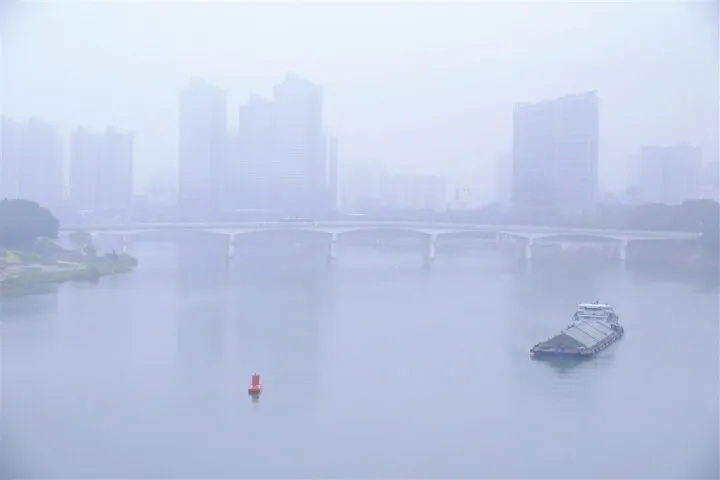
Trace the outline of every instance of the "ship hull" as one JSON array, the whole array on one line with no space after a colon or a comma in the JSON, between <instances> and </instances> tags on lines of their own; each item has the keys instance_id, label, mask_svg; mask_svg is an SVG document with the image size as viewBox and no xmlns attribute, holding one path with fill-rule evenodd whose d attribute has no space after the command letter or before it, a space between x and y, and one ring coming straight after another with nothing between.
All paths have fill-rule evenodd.
<instances>
[{"instance_id":1,"label":"ship hull","mask_svg":"<svg viewBox=\"0 0 720 480\"><path fill-rule=\"evenodd\" d=\"M571 350L564 350L552 348L542 348L539 343L531 349L531 355L535 358L589 358L601 352L622 338L624 334L624 327L618 326L614 332L597 344L587 348Z\"/></svg>"}]
</instances>

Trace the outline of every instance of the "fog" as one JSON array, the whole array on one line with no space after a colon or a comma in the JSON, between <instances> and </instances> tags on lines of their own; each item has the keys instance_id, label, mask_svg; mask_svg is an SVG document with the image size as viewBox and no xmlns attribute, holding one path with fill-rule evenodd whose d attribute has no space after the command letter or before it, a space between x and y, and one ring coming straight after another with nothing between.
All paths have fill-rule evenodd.
<instances>
[{"instance_id":1,"label":"fog","mask_svg":"<svg viewBox=\"0 0 720 480\"><path fill-rule=\"evenodd\" d=\"M717 2L479 2L475 3L419 2L297 2L77 2L60 0L56 2L18 2L2 13L2 104L5 115L21 118L33 115L60 122L67 133L78 125L104 129L107 124L136 132L134 171L137 189L143 189L154 175L176 176L178 92L191 76L198 76L228 91L229 129L237 124L237 107L253 93L267 95L288 71L296 73L325 88L325 125L342 141L342 163L380 161L392 169L410 173L438 173L455 183L480 185L491 201L498 155L511 152L513 107L516 102L537 101L570 93L597 90L600 101L600 181L604 188L624 187L627 157L642 145L687 142L701 147L705 159L717 159L718 40Z\"/></svg>"},{"instance_id":2,"label":"fog","mask_svg":"<svg viewBox=\"0 0 720 480\"><path fill-rule=\"evenodd\" d=\"M0 478L719 478L718 356L720 267L719 64L719 2L569 2L343 2L18 1L0 4Z\"/></svg>"}]
</instances>

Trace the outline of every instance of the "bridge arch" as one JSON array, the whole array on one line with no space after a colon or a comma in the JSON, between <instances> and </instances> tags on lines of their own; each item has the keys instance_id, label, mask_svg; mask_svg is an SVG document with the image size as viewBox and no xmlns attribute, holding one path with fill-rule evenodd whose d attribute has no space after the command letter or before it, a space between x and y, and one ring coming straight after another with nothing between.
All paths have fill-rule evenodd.
<instances>
[{"instance_id":1,"label":"bridge arch","mask_svg":"<svg viewBox=\"0 0 720 480\"><path fill-rule=\"evenodd\" d=\"M610 235L592 234L577 234L573 233L565 234L559 234L555 233L553 234L533 235L535 243L549 243L556 242L579 243L601 243L614 244L626 241L625 239Z\"/></svg>"},{"instance_id":2,"label":"bridge arch","mask_svg":"<svg viewBox=\"0 0 720 480\"><path fill-rule=\"evenodd\" d=\"M368 240L374 241L381 240L426 240L430 238L432 233L422 229L403 227L362 227L345 229L336 233L339 241Z\"/></svg>"},{"instance_id":3,"label":"bridge arch","mask_svg":"<svg viewBox=\"0 0 720 480\"><path fill-rule=\"evenodd\" d=\"M332 234L326 231L312 228L294 228L290 229L284 228L260 228L256 229L227 233L232 236L235 242L241 243L245 241L275 241L281 238L288 239L294 243L310 241L314 243L327 242L331 240Z\"/></svg>"},{"instance_id":4,"label":"bridge arch","mask_svg":"<svg viewBox=\"0 0 720 480\"><path fill-rule=\"evenodd\" d=\"M221 238L230 236L229 232L214 231L209 229L179 229L175 230L160 229L156 230L147 230L123 232L108 232L100 231L93 233L94 237L100 236L115 237L123 237L132 242L170 242L190 238Z\"/></svg>"},{"instance_id":5,"label":"bridge arch","mask_svg":"<svg viewBox=\"0 0 720 480\"><path fill-rule=\"evenodd\" d=\"M451 240L449 241L458 240L478 241L482 242L485 241L509 243L523 243L528 242L529 238L521 234L489 230L458 230L454 231L441 232L437 234L437 241Z\"/></svg>"}]
</instances>

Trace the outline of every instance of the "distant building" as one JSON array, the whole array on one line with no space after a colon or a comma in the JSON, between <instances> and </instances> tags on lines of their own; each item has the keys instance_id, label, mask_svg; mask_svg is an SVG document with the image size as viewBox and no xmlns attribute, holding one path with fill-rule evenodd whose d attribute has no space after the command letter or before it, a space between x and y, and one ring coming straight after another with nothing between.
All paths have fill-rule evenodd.
<instances>
[{"instance_id":1,"label":"distant building","mask_svg":"<svg viewBox=\"0 0 720 480\"><path fill-rule=\"evenodd\" d=\"M105 132L91 132L80 127L71 134L70 143L70 200L73 207L79 210L98 212L112 212L125 211L133 205L133 168L134 134L129 132L120 132L109 126Z\"/></svg>"},{"instance_id":2,"label":"distant building","mask_svg":"<svg viewBox=\"0 0 720 480\"><path fill-rule=\"evenodd\" d=\"M697 199L701 197L702 171L703 173L702 154L700 148L686 144L680 144L672 146L648 146L642 147L638 155L632 158L632 176L633 186L637 187L638 194L644 203L679 204L686 200Z\"/></svg>"},{"instance_id":3,"label":"distant building","mask_svg":"<svg viewBox=\"0 0 720 480\"><path fill-rule=\"evenodd\" d=\"M326 182L328 193L328 206L331 211L336 211L339 207L338 164L339 157L338 142L338 138L334 136L330 136L327 143L327 169Z\"/></svg>"},{"instance_id":4,"label":"distant building","mask_svg":"<svg viewBox=\"0 0 720 480\"><path fill-rule=\"evenodd\" d=\"M24 124L5 117L0 117L0 143L0 185L0 196L3 198L18 198L20 193L21 173L21 167L24 154L24 148L26 143Z\"/></svg>"},{"instance_id":5,"label":"distant building","mask_svg":"<svg viewBox=\"0 0 720 480\"><path fill-rule=\"evenodd\" d=\"M387 172L384 166L378 162L365 162L361 163L342 164L339 167L339 196L340 210L346 213L364 213L381 208L383 203L383 192L387 177Z\"/></svg>"},{"instance_id":6,"label":"distant building","mask_svg":"<svg viewBox=\"0 0 720 480\"><path fill-rule=\"evenodd\" d=\"M702 173L701 194L701 198L711 199L716 201L720 201L720 166L719 162L715 161L704 164Z\"/></svg>"},{"instance_id":7,"label":"distant building","mask_svg":"<svg viewBox=\"0 0 720 480\"><path fill-rule=\"evenodd\" d=\"M280 214L313 216L336 209L336 184L337 140L327 136L323 126L323 88L295 75L287 75L283 81L274 87L272 101L253 95L246 105L240 106L237 145L237 158L232 159L229 166L233 183L231 190L237 192L234 202L242 208L269 210Z\"/></svg>"},{"instance_id":8,"label":"distant building","mask_svg":"<svg viewBox=\"0 0 720 480\"><path fill-rule=\"evenodd\" d=\"M228 132L224 137L222 169L224 173L219 186L221 190L219 197L221 199L219 209L228 211L237 210L242 208L242 196L245 192L242 180L240 138L237 132Z\"/></svg>"},{"instance_id":9,"label":"distant building","mask_svg":"<svg viewBox=\"0 0 720 480\"><path fill-rule=\"evenodd\" d=\"M221 209L225 190L226 167L227 127L226 92L199 79L193 79L180 91L179 110L179 130L178 205L187 211L212 211Z\"/></svg>"},{"instance_id":10,"label":"distant building","mask_svg":"<svg viewBox=\"0 0 720 480\"><path fill-rule=\"evenodd\" d=\"M598 98L595 91L583 94L566 96L534 104L519 104L515 107L513 133L513 176L512 197L513 207L520 211L542 214L585 214L593 211L596 205L598 190L599 125Z\"/></svg>"},{"instance_id":11,"label":"distant building","mask_svg":"<svg viewBox=\"0 0 720 480\"><path fill-rule=\"evenodd\" d=\"M22 123L2 116L0 120L0 196L7 198L22 198L35 201L43 206L55 209L63 205L64 195L63 142L57 125L34 118Z\"/></svg>"},{"instance_id":12,"label":"distant building","mask_svg":"<svg viewBox=\"0 0 720 480\"><path fill-rule=\"evenodd\" d=\"M272 199L277 208L283 211L310 215L329 210L326 179L327 175L327 146L323 126L323 88L295 75L287 75L283 81L274 87L275 131L274 144L276 149L275 168L273 175L274 190Z\"/></svg>"},{"instance_id":13,"label":"distant building","mask_svg":"<svg viewBox=\"0 0 720 480\"><path fill-rule=\"evenodd\" d=\"M239 127L237 139L238 157L230 160L230 180L237 194L234 198L236 208L268 209L272 208L273 191L280 185L273 182L275 174L278 170L278 158L274 147L275 127L275 109L272 101L253 95L246 105L241 106L239 110Z\"/></svg>"},{"instance_id":14,"label":"distant building","mask_svg":"<svg viewBox=\"0 0 720 480\"><path fill-rule=\"evenodd\" d=\"M413 210L429 210L438 212L447 210L446 183L444 178L432 175L420 175L396 174L389 176L385 184L383 198L385 207L394 209Z\"/></svg>"},{"instance_id":15,"label":"distant building","mask_svg":"<svg viewBox=\"0 0 720 480\"><path fill-rule=\"evenodd\" d=\"M496 202L502 205L510 205L512 202L513 176L513 165L512 156L508 154L503 154L498 157L496 165Z\"/></svg>"}]
</instances>

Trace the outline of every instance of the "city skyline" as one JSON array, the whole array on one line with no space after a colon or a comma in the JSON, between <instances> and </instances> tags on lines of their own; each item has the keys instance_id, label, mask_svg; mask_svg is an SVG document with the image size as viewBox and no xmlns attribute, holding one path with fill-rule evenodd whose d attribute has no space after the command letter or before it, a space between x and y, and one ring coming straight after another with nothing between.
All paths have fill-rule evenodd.
<instances>
[{"instance_id":1,"label":"city skyline","mask_svg":"<svg viewBox=\"0 0 720 480\"><path fill-rule=\"evenodd\" d=\"M245 105L227 105L226 91L195 76L179 91L181 110L177 128L191 132L191 143L179 136L181 144L173 204L192 210L203 205L215 210L262 210L291 211L305 202L305 211L368 208L413 208L434 210L476 208L494 203L523 210L523 200L516 197L512 190L531 195L533 210L560 213L555 206L537 204L543 194L523 184L526 169L534 183L543 179L560 205L573 205L576 212L591 212L597 203L642 201L677 204L687 199L718 198L717 180L704 177L717 171L717 162L704 162L702 149L684 142L674 146L652 145L637 146L640 154L630 154L622 198L612 198L611 192L601 190L598 181L598 92L571 94L534 103L522 102L515 105L515 144L510 155L502 154L497 159L494 197L489 201L477 200L488 194L476 185L466 188L449 185L445 175L417 174L377 167L370 185L358 163L347 163L338 168L337 137L328 134L322 118L323 88L294 74L286 74L269 99L253 94ZM3 116L3 154L0 160L0 190L7 196L23 196L46 204L90 210L116 211L131 207L140 194L133 182L135 133L122 133L111 127L97 134L79 125L68 137L69 162L60 162L63 141L55 123L32 117L24 123ZM109 173L117 180L113 188L97 193L93 185ZM688 155L676 152L693 151L693 172L682 174ZM227 116L234 110L239 118L237 130L227 128ZM22 171L35 172L39 170L47 172L29 183ZM19 170L18 153L29 152L30 161ZM306 124L304 109L316 110L314 123ZM299 134L314 124L314 137ZM206 196L197 196L197 184ZM296 188L307 189L304 198ZM353 179L353 171L362 178Z\"/></svg>"},{"instance_id":2,"label":"city skyline","mask_svg":"<svg viewBox=\"0 0 720 480\"><path fill-rule=\"evenodd\" d=\"M274 85L271 100L254 95L247 104L235 107L229 106L225 91L198 78L192 78L180 92L178 183L178 206L186 210L198 212L256 210L314 213L333 211L337 208L337 138L327 134L324 118L323 88L296 75L286 74L283 80ZM238 121L236 130L227 126L227 111L237 111Z\"/></svg>"},{"instance_id":3,"label":"city skyline","mask_svg":"<svg viewBox=\"0 0 720 480\"><path fill-rule=\"evenodd\" d=\"M176 6L170 19L161 4L54 6L22 3L15 11L4 44L3 108L6 114L17 119L35 115L61 122L65 134L77 123L93 127L109 124L139 132L136 139L137 186L143 190L158 173L175 174L177 156L175 91L195 74L228 90L228 104L243 104L252 93L268 96L272 80L291 70L324 85L327 92L327 120L343 143L343 164L380 160L397 172L445 174L453 185L478 177L479 188L492 192L496 156L510 149L513 104L538 101L577 91L598 90L601 96L600 183L606 190L624 185L627 156L641 145L670 145L685 141L701 148L707 160L717 157L717 46L708 41L716 34L707 5L551 5L517 8L488 4L459 6L450 13L435 5L418 7L425 15L410 16L403 5L307 5L287 7L297 14L279 18L273 5L214 5L202 9L203 19L214 22L214 31L198 34L197 6ZM62 25L64 42L49 45L33 36L38 29L50 34ZM260 43L252 40L263 30L286 33L297 41L279 44L270 35ZM453 22L452 35L426 35L434 22ZM164 19L162 26L149 20L129 29L140 13ZM354 31L374 31L374 38L364 43L351 40ZM56 60L42 66L29 61L43 51ZM614 25L612 33L594 28L600 18ZM400 23L406 33L402 40L390 37ZM68 29L76 21L83 21L92 31ZM532 26L523 20L525 11L538 13ZM151 30L158 34L152 42L142 34ZM229 111L228 125L232 127L238 119ZM664 36L646 35L661 28ZM188 41L199 38L203 40L192 47ZM90 46L85 40L91 32L94 40Z\"/></svg>"}]
</instances>

